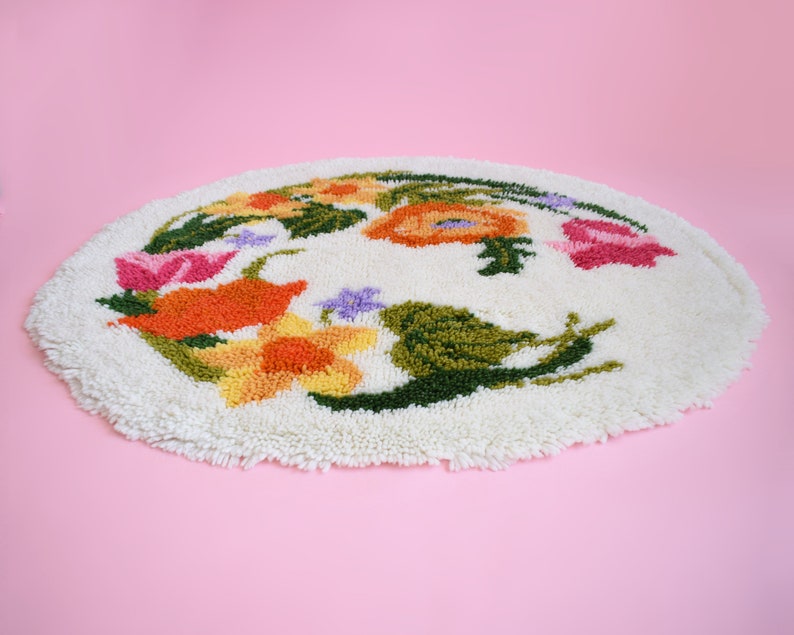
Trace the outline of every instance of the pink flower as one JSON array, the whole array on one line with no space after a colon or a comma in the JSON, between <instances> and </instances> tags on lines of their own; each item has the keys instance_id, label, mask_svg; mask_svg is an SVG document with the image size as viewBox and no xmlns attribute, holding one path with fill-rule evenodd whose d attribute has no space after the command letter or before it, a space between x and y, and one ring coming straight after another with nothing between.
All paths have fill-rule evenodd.
<instances>
[{"instance_id":1,"label":"pink flower","mask_svg":"<svg viewBox=\"0 0 794 635\"><path fill-rule=\"evenodd\" d=\"M237 252L236 251L215 253L179 250L163 254L150 254L143 252L133 252L125 254L115 259L118 283L123 288L138 291L156 290L169 283L197 283L217 275Z\"/></svg>"},{"instance_id":2,"label":"pink flower","mask_svg":"<svg viewBox=\"0 0 794 635\"><path fill-rule=\"evenodd\" d=\"M559 251L567 253L576 266L587 270L608 264L626 264L637 267L655 267L655 258L662 255L671 256L677 255L674 251L659 244L654 237L637 233L623 225L606 221L596 220L573 219L565 223L562 227L564 233L570 242L553 242L547 243Z\"/></svg>"}]
</instances>

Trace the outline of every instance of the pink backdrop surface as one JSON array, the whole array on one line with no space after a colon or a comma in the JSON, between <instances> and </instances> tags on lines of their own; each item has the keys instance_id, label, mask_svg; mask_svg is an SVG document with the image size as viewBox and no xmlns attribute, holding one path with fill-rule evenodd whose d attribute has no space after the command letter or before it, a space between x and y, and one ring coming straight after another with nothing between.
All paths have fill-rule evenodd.
<instances>
[{"instance_id":1,"label":"pink backdrop surface","mask_svg":"<svg viewBox=\"0 0 794 635\"><path fill-rule=\"evenodd\" d=\"M11 634L103 634L252 632L373 634L440 633L782 634L792 632L794 461L791 405L792 315L792 161L791 3L782 1L470 1L190 2L6 0L0 3L0 182L4 215L0 220L2 361L0 448L0 632ZM677 423L493 472L385 467L311 474L266 463L248 471L209 467L123 439L103 420L78 410L64 385L48 372L21 327L35 290L100 227L141 205L242 171L332 156L454 155L541 167L604 183L672 210L715 237L756 279L772 320L753 358L754 366L707 411L692 412Z\"/></svg>"}]
</instances>

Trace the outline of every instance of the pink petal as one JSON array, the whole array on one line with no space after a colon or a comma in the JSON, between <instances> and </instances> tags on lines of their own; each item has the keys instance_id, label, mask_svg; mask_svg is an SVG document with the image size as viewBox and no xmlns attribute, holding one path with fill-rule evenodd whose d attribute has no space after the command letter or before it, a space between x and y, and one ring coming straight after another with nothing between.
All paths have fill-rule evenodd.
<instances>
[{"instance_id":1,"label":"pink petal","mask_svg":"<svg viewBox=\"0 0 794 635\"><path fill-rule=\"evenodd\" d=\"M231 252L213 253L209 254L205 253L193 253L185 254L185 262L186 266L179 270L179 274L175 276L174 281L189 283L201 282L213 277L219 273L230 259L236 255L236 251Z\"/></svg>"},{"instance_id":2,"label":"pink petal","mask_svg":"<svg viewBox=\"0 0 794 635\"><path fill-rule=\"evenodd\" d=\"M131 252L115 259L117 270L117 281L122 288L138 291L156 290L171 282L183 282L190 283L204 281L218 274L226 264L237 252L206 253L193 251L180 250L162 254L150 254L143 252Z\"/></svg>"}]
</instances>

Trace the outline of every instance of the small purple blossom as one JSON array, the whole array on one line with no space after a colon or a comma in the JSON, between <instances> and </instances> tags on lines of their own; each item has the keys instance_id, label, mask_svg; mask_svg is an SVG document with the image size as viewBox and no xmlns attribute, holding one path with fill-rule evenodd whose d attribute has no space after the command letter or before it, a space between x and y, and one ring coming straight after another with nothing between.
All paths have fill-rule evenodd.
<instances>
[{"instance_id":1,"label":"small purple blossom","mask_svg":"<svg viewBox=\"0 0 794 635\"><path fill-rule=\"evenodd\" d=\"M268 245L275 237L274 235L261 235L247 229L243 229L239 235L226 239L226 242L233 244L239 249L246 247L255 247Z\"/></svg>"},{"instance_id":2,"label":"small purple blossom","mask_svg":"<svg viewBox=\"0 0 794 635\"><path fill-rule=\"evenodd\" d=\"M540 204L555 210L562 208L570 208L577 202L574 198L551 193L547 193L542 196L531 199L532 203Z\"/></svg>"},{"instance_id":3,"label":"small purple blossom","mask_svg":"<svg viewBox=\"0 0 794 635\"><path fill-rule=\"evenodd\" d=\"M338 316L342 319L348 321L353 321L358 314L384 308L386 305L374 300L374 296L381 292L380 290L372 287L366 287L358 291L354 291L348 288L344 288L335 298L318 303L323 309L331 311L336 311Z\"/></svg>"},{"instance_id":4,"label":"small purple blossom","mask_svg":"<svg viewBox=\"0 0 794 635\"><path fill-rule=\"evenodd\" d=\"M442 222L436 223L431 227L444 229L467 228L474 226L477 224L476 222L462 219L449 219Z\"/></svg>"}]
</instances>

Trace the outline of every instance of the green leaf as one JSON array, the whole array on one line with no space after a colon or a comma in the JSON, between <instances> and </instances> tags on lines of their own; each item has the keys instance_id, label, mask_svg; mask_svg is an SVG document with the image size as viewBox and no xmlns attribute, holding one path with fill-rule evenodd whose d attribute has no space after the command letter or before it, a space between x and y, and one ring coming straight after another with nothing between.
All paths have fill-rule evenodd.
<instances>
[{"instance_id":1,"label":"green leaf","mask_svg":"<svg viewBox=\"0 0 794 635\"><path fill-rule=\"evenodd\" d=\"M521 204L538 205L536 199L548 192L532 186L520 183L467 177L457 177L435 174L416 174L408 172L390 171L377 173L363 173L359 175L346 175L347 177L356 176L367 176L384 183L402 183L379 195L375 204L383 211L388 212L405 199L417 198L417 193L423 188L453 187L461 185L468 185L483 189L481 193L497 202L505 200ZM604 217L624 222L643 232L647 232L647 226L625 215L593 203L580 201L574 204L575 208L591 211ZM569 211L545 206L540 206L554 214L570 215ZM432 200L446 200L440 197Z\"/></svg>"},{"instance_id":2,"label":"green leaf","mask_svg":"<svg viewBox=\"0 0 794 635\"><path fill-rule=\"evenodd\" d=\"M143 332L139 335L151 346L172 363L177 369L198 381L203 381L215 383L224 376L223 369L207 365L195 356L191 347L183 341L177 341Z\"/></svg>"},{"instance_id":3,"label":"green leaf","mask_svg":"<svg viewBox=\"0 0 794 635\"><path fill-rule=\"evenodd\" d=\"M629 224L643 232L647 232L648 230L647 226L617 212L603 207L599 205L580 201L574 204L574 207L587 210L608 218L621 221Z\"/></svg>"},{"instance_id":4,"label":"green leaf","mask_svg":"<svg viewBox=\"0 0 794 635\"><path fill-rule=\"evenodd\" d=\"M580 361L592 351L592 342L586 338L577 338L558 349L553 357L528 368L479 368L467 370L442 370L429 375L415 378L391 391L379 393L362 393L339 397L310 393L311 397L320 405L336 410L365 410L373 412L406 408L412 405L424 406L468 395L482 388L496 389L525 380L551 375ZM619 369L621 365L615 362L611 362L587 373L606 372ZM582 377L570 376L574 380Z\"/></svg>"},{"instance_id":5,"label":"green leaf","mask_svg":"<svg viewBox=\"0 0 794 635\"><path fill-rule=\"evenodd\" d=\"M615 321L611 319L581 329L579 316L573 312L568 315L564 331L556 336L542 339L531 333L506 331L477 319L467 311L448 307L435 307L427 304L407 303L381 311L385 323L401 337L391 353L395 363L411 371L395 359L395 349L398 357L405 356L411 366L417 365L421 374L413 373L414 377L406 383L392 390L378 393L362 393L337 397L313 393L309 394L317 403L335 410L365 410L373 412L405 408L413 405L424 406L468 395L480 389L500 389L510 385L522 386L528 380L535 385L548 385L565 381L577 381L593 374L616 371L624 367L620 362L613 360L564 374L560 374L564 369L574 366L587 357L593 350L592 336L614 326ZM487 359L478 364L458 364L454 355L439 363L431 364L429 373L424 353L406 344L414 334L425 337L425 345L440 336L441 342L448 341L448 328L442 327L438 333L429 333L425 324L434 320L441 322L448 321L462 323L463 338L469 330L473 333L493 329L502 336L491 335L497 342L492 358L499 362L498 354L516 346L553 346L553 350L530 367L520 368L486 365Z\"/></svg>"},{"instance_id":6,"label":"green leaf","mask_svg":"<svg viewBox=\"0 0 794 635\"><path fill-rule=\"evenodd\" d=\"M458 371L488 368L522 347L530 344L536 337L535 333L510 331L481 320L465 309L459 309L449 306L438 306L427 303L408 302L381 310L380 316L386 326L400 338L390 352L394 363L416 377L428 376L441 371Z\"/></svg>"},{"instance_id":7,"label":"green leaf","mask_svg":"<svg viewBox=\"0 0 794 635\"><path fill-rule=\"evenodd\" d=\"M208 348L226 342L226 340L214 335L203 334L195 336L183 338L179 342L193 348Z\"/></svg>"},{"instance_id":8,"label":"green leaf","mask_svg":"<svg viewBox=\"0 0 794 635\"><path fill-rule=\"evenodd\" d=\"M301 215L279 219L283 226L290 232L291 238L300 238L330 233L348 228L356 224L362 220L366 219L366 213L356 209L341 209L325 204L313 202L303 209Z\"/></svg>"},{"instance_id":9,"label":"green leaf","mask_svg":"<svg viewBox=\"0 0 794 635\"><path fill-rule=\"evenodd\" d=\"M435 174L416 174L408 172L398 172L393 171L370 174L376 179L383 182L424 182L472 185L486 188L499 193L506 198L514 199L535 197L540 195L544 192L532 186L519 183L467 177L457 177Z\"/></svg>"},{"instance_id":10,"label":"green leaf","mask_svg":"<svg viewBox=\"0 0 794 635\"><path fill-rule=\"evenodd\" d=\"M255 217L247 216L212 216L204 213L200 213L188 220L179 227L163 231L152 238L148 245L143 248L144 252L152 254L160 254L178 250L187 250L196 248L207 242L220 238L232 227L251 221Z\"/></svg>"},{"instance_id":11,"label":"green leaf","mask_svg":"<svg viewBox=\"0 0 794 635\"><path fill-rule=\"evenodd\" d=\"M410 183L398 186L379 194L374 204L385 213L401 205L412 205L430 202L441 202L451 204L463 204L473 206L477 206L492 202L496 202L493 188L485 187L476 187L462 188L453 183L448 183L443 181Z\"/></svg>"},{"instance_id":12,"label":"green leaf","mask_svg":"<svg viewBox=\"0 0 794 635\"><path fill-rule=\"evenodd\" d=\"M113 310L128 316L133 316L145 314L153 314L157 312L151 307L151 295L135 294L129 289L122 294L118 294L105 298L97 298L97 302Z\"/></svg>"},{"instance_id":13,"label":"green leaf","mask_svg":"<svg viewBox=\"0 0 794 635\"><path fill-rule=\"evenodd\" d=\"M529 251L518 246L523 244L529 246L532 242L531 238L525 237L510 238L506 237L496 237L494 238L483 238L480 242L486 247L477 257L484 259L491 259L491 263L477 272L484 276L491 276L501 273L517 274L523 269L522 257L534 256L535 252Z\"/></svg>"}]
</instances>

